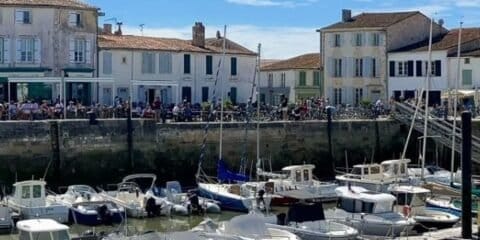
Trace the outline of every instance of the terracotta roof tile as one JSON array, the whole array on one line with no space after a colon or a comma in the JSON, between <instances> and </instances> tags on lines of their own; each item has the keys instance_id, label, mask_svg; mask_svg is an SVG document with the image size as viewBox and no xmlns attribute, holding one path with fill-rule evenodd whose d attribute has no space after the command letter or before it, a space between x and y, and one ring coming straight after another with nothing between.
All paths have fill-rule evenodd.
<instances>
[{"instance_id":1,"label":"terracotta roof tile","mask_svg":"<svg viewBox=\"0 0 480 240\"><path fill-rule=\"evenodd\" d=\"M319 53L309 53L281 61L275 62L268 65L262 67L261 70L264 71L275 71L279 70L300 69L319 69L321 64L320 63Z\"/></svg>"},{"instance_id":2,"label":"terracotta roof tile","mask_svg":"<svg viewBox=\"0 0 480 240\"><path fill-rule=\"evenodd\" d=\"M476 50L466 51L468 52L463 52L461 53L461 57L480 57L480 49L474 49ZM453 55L456 56L456 53Z\"/></svg>"},{"instance_id":3,"label":"terracotta roof tile","mask_svg":"<svg viewBox=\"0 0 480 240\"><path fill-rule=\"evenodd\" d=\"M351 21L343 22L338 22L322 29L338 29L355 28L378 27L387 27L420 13L421 12L415 11L409 12L400 12L378 13L364 13L352 17Z\"/></svg>"},{"instance_id":4,"label":"terracotta roof tile","mask_svg":"<svg viewBox=\"0 0 480 240\"><path fill-rule=\"evenodd\" d=\"M452 29L447 33L436 38L432 39L432 50L454 50L457 48L458 40L459 29ZM475 40L480 40L480 28L463 28L462 31L462 44ZM428 51L429 40L425 38L425 40L418 43L401 48L393 51L393 52L406 51Z\"/></svg>"},{"instance_id":5,"label":"terracotta roof tile","mask_svg":"<svg viewBox=\"0 0 480 240\"><path fill-rule=\"evenodd\" d=\"M193 45L191 40L186 40L170 38L148 37L142 36L124 35L120 36L114 35L99 35L99 48L108 49L126 49L149 50L165 51L186 52L220 53L222 53L223 43L223 39L206 39L204 48L198 47ZM245 48L234 42L227 39L226 48L227 48L226 53L231 54L256 55L255 53Z\"/></svg>"},{"instance_id":6,"label":"terracotta roof tile","mask_svg":"<svg viewBox=\"0 0 480 240\"><path fill-rule=\"evenodd\" d=\"M11 5L39 7L62 7L66 8L83 9L90 9L94 10L98 9L97 7L87 4L79 0L1 0L0 5Z\"/></svg>"}]
</instances>

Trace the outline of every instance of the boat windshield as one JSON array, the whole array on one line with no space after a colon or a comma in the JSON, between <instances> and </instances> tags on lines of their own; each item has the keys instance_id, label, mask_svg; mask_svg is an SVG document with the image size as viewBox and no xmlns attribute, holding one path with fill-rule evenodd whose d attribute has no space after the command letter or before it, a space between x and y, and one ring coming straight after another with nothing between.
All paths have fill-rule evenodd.
<instances>
[{"instance_id":1,"label":"boat windshield","mask_svg":"<svg viewBox=\"0 0 480 240\"><path fill-rule=\"evenodd\" d=\"M53 239L51 240L70 240L69 235L67 230L61 230L63 231L58 231L52 232L52 235Z\"/></svg>"},{"instance_id":2,"label":"boat windshield","mask_svg":"<svg viewBox=\"0 0 480 240\"><path fill-rule=\"evenodd\" d=\"M32 237L32 239L30 239L30 235L29 232L21 231L19 235L19 240L66 240L70 240L69 235L67 230L60 230L62 231L46 232L33 232L31 233Z\"/></svg>"},{"instance_id":3,"label":"boat windshield","mask_svg":"<svg viewBox=\"0 0 480 240\"><path fill-rule=\"evenodd\" d=\"M339 208L351 213L373 213L375 208L375 203L371 202L361 201L363 200L345 198L341 198L338 202L337 204L337 208Z\"/></svg>"},{"instance_id":4,"label":"boat windshield","mask_svg":"<svg viewBox=\"0 0 480 240\"><path fill-rule=\"evenodd\" d=\"M362 168L358 167L354 167L351 172L351 174L357 175L361 175L362 173Z\"/></svg>"}]
</instances>

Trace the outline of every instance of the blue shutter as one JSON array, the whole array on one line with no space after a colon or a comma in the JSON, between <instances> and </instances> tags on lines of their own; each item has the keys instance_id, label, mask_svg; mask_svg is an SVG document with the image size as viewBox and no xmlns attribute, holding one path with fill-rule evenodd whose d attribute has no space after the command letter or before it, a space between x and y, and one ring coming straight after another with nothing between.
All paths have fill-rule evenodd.
<instances>
[{"instance_id":1,"label":"blue shutter","mask_svg":"<svg viewBox=\"0 0 480 240\"><path fill-rule=\"evenodd\" d=\"M364 57L363 60L363 77L370 78L372 75L372 58L370 57Z\"/></svg>"},{"instance_id":2,"label":"blue shutter","mask_svg":"<svg viewBox=\"0 0 480 240\"><path fill-rule=\"evenodd\" d=\"M330 57L327 58L327 63L326 63L328 75L330 77L334 77L334 59Z\"/></svg>"},{"instance_id":3,"label":"blue shutter","mask_svg":"<svg viewBox=\"0 0 480 240\"><path fill-rule=\"evenodd\" d=\"M348 58L344 57L343 59L342 57L341 75L341 77L344 78L348 76L347 74L348 64L347 65Z\"/></svg>"},{"instance_id":4,"label":"blue shutter","mask_svg":"<svg viewBox=\"0 0 480 240\"><path fill-rule=\"evenodd\" d=\"M35 38L34 41L34 64L40 64L41 62L41 43L39 38Z\"/></svg>"},{"instance_id":5,"label":"blue shutter","mask_svg":"<svg viewBox=\"0 0 480 240\"><path fill-rule=\"evenodd\" d=\"M5 38L3 40L3 63L5 64L9 64L11 59L10 52L10 43L9 39Z\"/></svg>"}]
</instances>

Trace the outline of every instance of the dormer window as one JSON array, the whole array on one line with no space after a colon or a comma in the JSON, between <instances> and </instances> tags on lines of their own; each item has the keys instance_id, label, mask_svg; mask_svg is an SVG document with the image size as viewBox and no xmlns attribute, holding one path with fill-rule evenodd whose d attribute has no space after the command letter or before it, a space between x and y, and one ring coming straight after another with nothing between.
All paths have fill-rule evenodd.
<instances>
[{"instance_id":1,"label":"dormer window","mask_svg":"<svg viewBox=\"0 0 480 240\"><path fill-rule=\"evenodd\" d=\"M70 27L80 27L82 26L82 22L81 13L77 12L70 12L69 15L69 22L68 22Z\"/></svg>"},{"instance_id":2,"label":"dormer window","mask_svg":"<svg viewBox=\"0 0 480 240\"><path fill-rule=\"evenodd\" d=\"M21 24L31 24L31 11L27 10L16 10L15 13L15 22Z\"/></svg>"}]
</instances>

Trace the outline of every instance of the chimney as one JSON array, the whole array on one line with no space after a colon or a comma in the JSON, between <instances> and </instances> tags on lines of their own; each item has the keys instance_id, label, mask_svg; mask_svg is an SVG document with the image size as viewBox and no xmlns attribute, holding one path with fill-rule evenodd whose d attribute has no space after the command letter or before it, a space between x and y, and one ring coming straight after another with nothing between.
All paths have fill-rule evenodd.
<instances>
[{"instance_id":1,"label":"chimney","mask_svg":"<svg viewBox=\"0 0 480 240\"><path fill-rule=\"evenodd\" d=\"M352 20L351 11L350 9L342 9L342 22L347 22Z\"/></svg>"},{"instance_id":2,"label":"chimney","mask_svg":"<svg viewBox=\"0 0 480 240\"><path fill-rule=\"evenodd\" d=\"M118 29L116 30L114 34L118 36L121 36L122 34L121 26L124 24L121 22L117 22Z\"/></svg>"},{"instance_id":3,"label":"chimney","mask_svg":"<svg viewBox=\"0 0 480 240\"><path fill-rule=\"evenodd\" d=\"M111 35L112 33L112 24L104 24L103 27L103 29L102 33L106 35Z\"/></svg>"},{"instance_id":4,"label":"chimney","mask_svg":"<svg viewBox=\"0 0 480 240\"><path fill-rule=\"evenodd\" d=\"M192 44L195 46L203 48L205 47L205 29L204 25L200 22L195 22L195 24L192 28Z\"/></svg>"},{"instance_id":5,"label":"chimney","mask_svg":"<svg viewBox=\"0 0 480 240\"><path fill-rule=\"evenodd\" d=\"M216 37L217 39L221 39L221 35L220 31L217 31L216 33Z\"/></svg>"}]
</instances>

